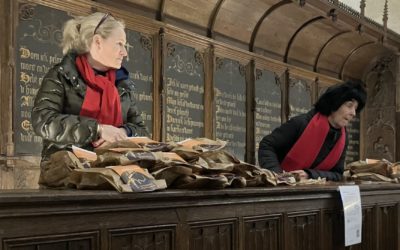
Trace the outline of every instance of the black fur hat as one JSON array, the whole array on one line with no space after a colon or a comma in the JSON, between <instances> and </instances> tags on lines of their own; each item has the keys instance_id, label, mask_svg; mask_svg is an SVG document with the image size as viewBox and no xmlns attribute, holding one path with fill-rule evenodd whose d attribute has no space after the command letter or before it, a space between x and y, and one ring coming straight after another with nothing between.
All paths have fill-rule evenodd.
<instances>
[{"instance_id":1,"label":"black fur hat","mask_svg":"<svg viewBox=\"0 0 400 250\"><path fill-rule=\"evenodd\" d=\"M324 115L329 116L333 112L339 109L341 105L347 101L354 100L358 101L358 106L356 112L359 113L364 107L366 102L367 96L365 89L363 87L361 82L357 81L358 82L352 81L348 81L343 83L337 84L328 88L320 97L314 105L316 111Z\"/></svg>"}]
</instances>

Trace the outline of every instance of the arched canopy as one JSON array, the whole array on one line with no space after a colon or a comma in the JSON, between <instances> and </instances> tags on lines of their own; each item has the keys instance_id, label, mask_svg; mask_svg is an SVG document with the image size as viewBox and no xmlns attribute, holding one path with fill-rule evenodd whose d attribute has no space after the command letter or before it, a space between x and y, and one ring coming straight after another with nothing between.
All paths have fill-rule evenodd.
<instances>
[{"instance_id":1,"label":"arched canopy","mask_svg":"<svg viewBox=\"0 0 400 250\"><path fill-rule=\"evenodd\" d=\"M187 29L204 36L231 44L252 52L264 55L283 62L317 72L340 78L344 75L361 76L370 62L379 56L383 56L389 52L398 53L400 46L400 36L392 32L385 36L386 40L382 43L385 31L383 27L379 27L360 16L352 15L329 1L311 0L306 1L276 0L166 0L123 0L133 6L132 11L138 14L153 13L154 18L166 23ZM363 63L356 62L354 58L362 59Z\"/></svg>"}]
</instances>

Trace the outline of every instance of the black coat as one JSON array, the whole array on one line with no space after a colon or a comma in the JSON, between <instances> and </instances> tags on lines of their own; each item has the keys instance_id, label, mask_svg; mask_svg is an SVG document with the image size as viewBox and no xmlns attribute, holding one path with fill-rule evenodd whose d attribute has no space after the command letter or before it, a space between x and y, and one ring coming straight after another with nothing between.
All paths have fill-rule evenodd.
<instances>
[{"instance_id":1,"label":"black coat","mask_svg":"<svg viewBox=\"0 0 400 250\"><path fill-rule=\"evenodd\" d=\"M262 167L279 173L283 171L280 164L303 132L312 118L316 113L313 109L310 112L294 117L274 130L273 132L262 139L259 145L258 158L260 167ZM315 179L319 177L324 178L328 180L337 181L341 180L344 169L344 166L348 140L346 135L346 143L342 154L338 162L331 170L327 171L313 169L324 160L331 150L335 145L341 134L341 130L330 127L329 131L322 147L316 158L316 159L310 167L304 170L309 174L310 178Z\"/></svg>"},{"instance_id":2,"label":"black coat","mask_svg":"<svg viewBox=\"0 0 400 250\"><path fill-rule=\"evenodd\" d=\"M47 159L53 153L60 150L69 149L74 145L86 149L93 150L92 142L98 139L97 129L98 124L95 118L84 117L79 115L84 99L87 87L83 79L80 75L75 65L76 54L71 53L66 55L60 63L51 68L42 81L41 86L36 96L33 109L31 122L35 133L43 138L43 143L42 158ZM134 87L129 78L124 77L115 83L120 96L122 116L123 116L123 127L133 135L144 136L148 135L147 131L140 115L137 109L133 94Z\"/></svg>"}]
</instances>

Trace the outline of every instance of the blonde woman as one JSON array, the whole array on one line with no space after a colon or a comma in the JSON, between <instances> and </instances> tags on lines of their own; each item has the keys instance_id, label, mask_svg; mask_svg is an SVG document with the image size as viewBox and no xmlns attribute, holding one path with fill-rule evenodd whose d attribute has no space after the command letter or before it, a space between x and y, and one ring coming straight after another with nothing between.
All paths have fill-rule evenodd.
<instances>
[{"instance_id":1,"label":"blonde woman","mask_svg":"<svg viewBox=\"0 0 400 250\"><path fill-rule=\"evenodd\" d=\"M48 163L50 155L60 150L70 150L73 145L91 150L105 142L112 142L125 139L127 136L148 135L146 128L136 108L133 93L133 83L128 79L129 74L127 70L120 65L127 54L125 47L126 39L123 22L117 20L109 13L104 14L98 12L85 17L77 17L66 22L64 26L62 47L64 56L62 61L51 69L44 78L35 100L32 112L32 124L35 132L43 138L43 146L41 168L41 173L39 184L46 186L57 187L64 185L64 180L60 177L55 180Z\"/></svg>"}]
</instances>

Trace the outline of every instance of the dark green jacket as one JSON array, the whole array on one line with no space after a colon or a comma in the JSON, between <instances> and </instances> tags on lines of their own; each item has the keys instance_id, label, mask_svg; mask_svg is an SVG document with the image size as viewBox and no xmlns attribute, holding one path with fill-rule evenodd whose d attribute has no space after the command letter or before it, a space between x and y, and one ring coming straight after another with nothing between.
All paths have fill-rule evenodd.
<instances>
[{"instance_id":1,"label":"dark green jacket","mask_svg":"<svg viewBox=\"0 0 400 250\"><path fill-rule=\"evenodd\" d=\"M97 129L98 124L95 119L79 115L84 99L86 91L86 84L79 74L75 65L75 54L71 53L65 56L61 62L50 69L42 81L41 86L37 94L32 112L32 126L37 135L41 136L43 140L42 160L47 160L50 154L60 150L71 149L72 145L87 149L92 150L93 148L91 143L98 138ZM128 79L117 80L116 84L120 97L124 128L134 136L148 136L148 133L138 111L137 110L133 94L134 87L133 82Z\"/></svg>"}]
</instances>

